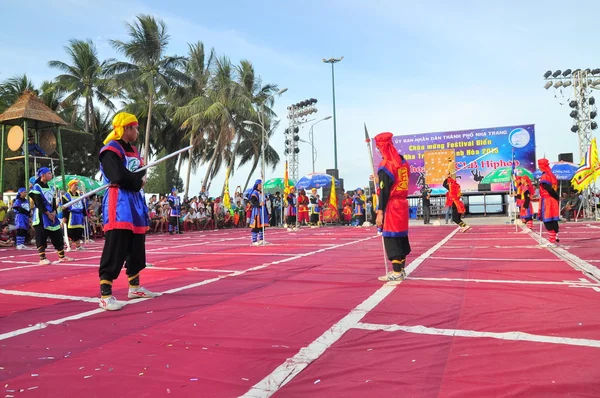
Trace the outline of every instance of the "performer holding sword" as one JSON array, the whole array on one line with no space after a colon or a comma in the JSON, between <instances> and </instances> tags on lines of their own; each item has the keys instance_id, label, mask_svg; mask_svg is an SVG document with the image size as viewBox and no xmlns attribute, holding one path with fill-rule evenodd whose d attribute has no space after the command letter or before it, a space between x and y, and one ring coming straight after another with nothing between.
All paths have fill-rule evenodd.
<instances>
[{"instance_id":1,"label":"performer holding sword","mask_svg":"<svg viewBox=\"0 0 600 398\"><path fill-rule=\"evenodd\" d=\"M142 162L137 150L132 144L138 138L138 121L134 115L122 112L114 116L113 129L104 142L105 146L101 149L99 155L104 182L110 184L104 196L103 205L103 220L105 235L105 244L101 258L99 271L100 283L100 308L107 310L120 310L122 306L113 295L112 289L113 281L118 278L124 262L129 283L128 298L153 298L159 296L140 285L140 272L146 267L145 250L145 236L148 225L148 211L141 190L145 182L145 171L138 171Z\"/></svg>"}]
</instances>

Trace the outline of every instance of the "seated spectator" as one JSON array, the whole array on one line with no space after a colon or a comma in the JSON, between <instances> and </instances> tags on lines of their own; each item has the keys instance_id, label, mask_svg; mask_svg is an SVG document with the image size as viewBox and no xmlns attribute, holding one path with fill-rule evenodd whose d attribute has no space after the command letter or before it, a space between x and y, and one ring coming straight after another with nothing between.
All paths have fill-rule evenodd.
<instances>
[{"instance_id":1,"label":"seated spectator","mask_svg":"<svg viewBox=\"0 0 600 398\"><path fill-rule=\"evenodd\" d=\"M9 228L8 225L3 225L0 234L0 247L11 247L15 246L15 242L13 238L11 236L9 232Z\"/></svg>"}]
</instances>

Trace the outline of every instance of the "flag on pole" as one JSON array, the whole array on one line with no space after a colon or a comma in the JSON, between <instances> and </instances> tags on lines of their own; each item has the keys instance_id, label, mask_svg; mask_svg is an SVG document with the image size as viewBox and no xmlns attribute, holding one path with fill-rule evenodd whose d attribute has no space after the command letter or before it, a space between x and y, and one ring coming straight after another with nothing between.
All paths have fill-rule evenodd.
<instances>
[{"instance_id":1,"label":"flag on pole","mask_svg":"<svg viewBox=\"0 0 600 398\"><path fill-rule=\"evenodd\" d=\"M288 163L287 161L285 162L284 177L284 202L287 206L287 197L290 192L289 179L288 167Z\"/></svg>"},{"instance_id":2,"label":"flag on pole","mask_svg":"<svg viewBox=\"0 0 600 398\"><path fill-rule=\"evenodd\" d=\"M517 191L516 186L516 166L515 157L514 146L512 149L512 156L511 175L511 188L512 192L516 192Z\"/></svg>"},{"instance_id":3,"label":"flag on pole","mask_svg":"<svg viewBox=\"0 0 600 398\"><path fill-rule=\"evenodd\" d=\"M229 170L227 170L226 176L224 193L223 198L223 204L226 209L230 209L231 207L231 200L229 190Z\"/></svg>"},{"instance_id":4,"label":"flag on pole","mask_svg":"<svg viewBox=\"0 0 600 398\"><path fill-rule=\"evenodd\" d=\"M585 156L581 161L579 169L576 172L571 182L574 188L579 191L583 190L586 188L600 176L600 161L599 161L596 141L595 137L590 144Z\"/></svg>"},{"instance_id":5,"label":"flag on pole","mask_svg":"<svg viewBox=\"0 0 600 398\"><path fill-rule=\"evenodd\" d=\"M339 208L338 207L336 190L335 179L333 175L332 176L331 190L330 193L329 204L335 209Z\"/></svg>"}]
</instances>

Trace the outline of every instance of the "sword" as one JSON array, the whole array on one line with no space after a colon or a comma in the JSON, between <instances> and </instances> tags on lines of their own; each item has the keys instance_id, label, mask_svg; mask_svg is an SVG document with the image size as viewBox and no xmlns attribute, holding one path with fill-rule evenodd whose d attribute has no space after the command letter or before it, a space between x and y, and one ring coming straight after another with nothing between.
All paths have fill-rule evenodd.
<instances>
[{"instance_id":1,"label":"sword","mask_svg":"<svg viewBox=\"0 0 600 398\"><path fill-rule=\"evenodd\" d=\"M137 172L146 170L159 164L166 160L176 156L182 153L192 149L194 147L191 145L184 148L174 152L148 164L148 165L142 167L135 171ZM73 200L64 204L62 207L69 207L85 198L92 196L92 195L105 189L110 186L110 184L106 184L85 194L85 195L80 196Z\"/></svg>"}]
</instances>

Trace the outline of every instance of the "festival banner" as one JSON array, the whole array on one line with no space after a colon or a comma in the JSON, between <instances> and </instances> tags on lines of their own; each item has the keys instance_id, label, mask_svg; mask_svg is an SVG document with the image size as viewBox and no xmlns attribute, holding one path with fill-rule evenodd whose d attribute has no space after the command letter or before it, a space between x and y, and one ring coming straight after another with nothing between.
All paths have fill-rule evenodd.
<instances>
[{"instance_id":1,"label":"festival banner","mask_svg":"<svg viewBox=\"0 0 600 398\"><path fill-rule=\"evenodd\" d=\"M510 180L506 183L480 184L486 175L493 173L500 168L512 169L513 147L515 166L534 172L536 168L535 147L535 125L518 125L517 126L497 127L448 132L430 133L411 135L398 135L393 137L394 146L405 158L409 162L411 173L409 187L409 195L419 195L422 187L426 184L431 188L441 188L443 181L440 175L442 168L438 166L435 173L430 173L432 178L426 177L425 162L427 151L436 151L436 162L450 152L454 151L455 165L456 169L463 169L456 173L463 192L508 192L510 188ZM373 155L375 166L381 161L381 157L375 149Z\"/></svg>"}]
</instances>

